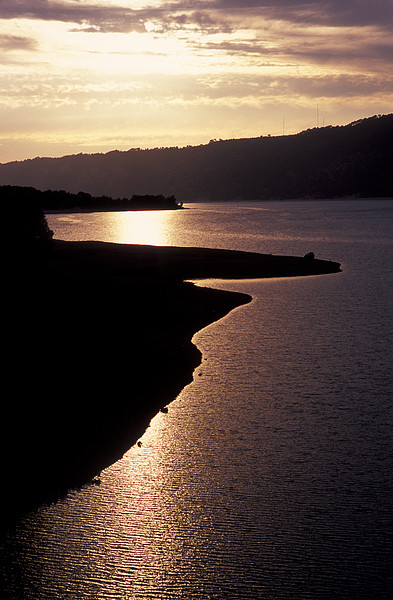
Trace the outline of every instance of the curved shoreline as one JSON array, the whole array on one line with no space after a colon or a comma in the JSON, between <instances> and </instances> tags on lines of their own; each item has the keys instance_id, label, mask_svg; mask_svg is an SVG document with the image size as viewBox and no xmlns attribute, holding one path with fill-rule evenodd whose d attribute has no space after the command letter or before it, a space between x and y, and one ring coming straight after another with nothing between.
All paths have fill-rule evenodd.
<instances>
[{"instance_id":1,"label":"curved shoreline","mask_svg":"<svg viewBox=\"0 0 393 600\"><path fill-rule=\"evenodd\" d=\"M8 343L7 381L12 386L6 401L6 433L2 439L2 451L7 463L2 476L6 507L3 512L5 519L20 515L41 503L53 501L71 488L87 483L104 468L119 459L140 437L157 411L174 399L192 379L194 370L201 360L200 352L191 342L194 333L252 299L248 295L196 286L183 280L209 278L257 278L334 273L340 270L339 263L211 249L121 245L101 242L65 242L56 240L50 253L25 256L18 280L12 289L9 316L15 324Z\"/></svg>"}]
</instances>

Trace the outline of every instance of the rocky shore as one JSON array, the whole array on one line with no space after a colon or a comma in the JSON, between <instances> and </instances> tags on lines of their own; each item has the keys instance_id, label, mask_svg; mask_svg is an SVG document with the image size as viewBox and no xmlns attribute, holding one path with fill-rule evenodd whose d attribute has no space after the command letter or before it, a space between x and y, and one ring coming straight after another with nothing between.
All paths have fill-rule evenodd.
<instances>
[{"instance_id":1,"label":"rocky shore","mask_svg":"<svg viewBox=\"0 0 393 600\"><path fill-rule=\"evenodd\" d=\"M195 286L185 281L206 278L255 278L326 274L340 271L340 264L311 258L283 257L222 250L124 245L96 242L66 242L55 240L49 251L26 253L15 262L7 288L4 318L8 326L5 338L6 356L3 381L2 482L4 506L1 520L3 525L41 503L53 501L71 488L86 484L104 468L115 461L138 440L157 411L174 399L185 385L192 381L192 375L202 356L190 340L194 333L237 307L250 301L250 296Z\"/></svg>"}]
</instances>

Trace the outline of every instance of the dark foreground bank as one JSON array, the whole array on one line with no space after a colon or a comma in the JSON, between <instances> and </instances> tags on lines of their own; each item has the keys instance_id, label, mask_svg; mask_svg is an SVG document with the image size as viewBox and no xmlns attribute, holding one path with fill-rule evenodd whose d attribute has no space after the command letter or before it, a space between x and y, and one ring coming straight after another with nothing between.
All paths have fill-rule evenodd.
<instances>
[{"instance_id":1,"label":"dark foreground bank","mask_svg":"<svg viewBox=\"0 0 393 600\"><path fill-rule=\"evenodd\" d=\"M303 258L271 256L221 250L121 245L96 242L69 242L55 241L50 250L22 254L14 263L9 282L4 319L9 332L4 339L7 353L3 386L2 464L3 525L43 502L53 501L68 489L88 483L104 468L116 460L138 440L157 411L175 398L186 384L192 381L192 373L202 357L191 341L193 333L252 299L247 295L198 287L184 281L201 278L254 278L324 274L339 272L339 263Z\"/></svg>"}]
</instances>

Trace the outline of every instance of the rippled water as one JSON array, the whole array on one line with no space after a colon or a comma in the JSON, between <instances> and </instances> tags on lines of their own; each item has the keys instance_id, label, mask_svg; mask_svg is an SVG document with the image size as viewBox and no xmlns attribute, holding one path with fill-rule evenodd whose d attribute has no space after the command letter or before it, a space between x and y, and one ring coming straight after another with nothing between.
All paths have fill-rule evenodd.
<instances>
[{"instance_id":1,"label":"rippled water","mask_svg":"<svg viewBox=\"0 0 393 600\"><path fill-rule=\"evenodd\" d=\"M319 277L232 282L210 282L202 284L252 293L254 301L198 333L194 339L204 356L192 382L170 406L168 414L158 413L138 445L101 474L101 483L71 493L62 501L28 516L6 539L0 566L3 596L15 600L98 599L164 599L369 600L392 597L392 391L391 359L393 355L393 201L278 202L241 205L193 205L186 211L167 213L123 213L84 215L51 215L48 221L62 239L100 239L121 242L220 247L265 252L302 255L311 249L317 256L342 262L343 273Z\"/></svg>"}]
</instances>

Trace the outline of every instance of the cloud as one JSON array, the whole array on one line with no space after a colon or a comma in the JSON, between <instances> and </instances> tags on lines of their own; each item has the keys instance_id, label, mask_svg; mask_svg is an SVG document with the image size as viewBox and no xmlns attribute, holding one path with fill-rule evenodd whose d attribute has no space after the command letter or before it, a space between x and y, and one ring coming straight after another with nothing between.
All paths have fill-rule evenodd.
<instances>
[{"instance_id":1,"label":"cloud","mask_svg":"<svg viewBox=\"0 0 393 600\"><path fill-rule=\"evenodd\" d=\"M347 27L377 25L388 28L393 24L393 4L391 0L358 0L350 2L338 0L230 0L217 0L211 4L232 14L239 14L249 11L257 11L266 18L285 21L298 24L307 24L336 27Z\"/></svg>"},{"instance_id":2,"label":"cloud","mask_svg":"<svg viewBox=\"0 0 393 600\"><path fill-rule=\"evenodd\" d=\"M38 45L37 41L32 38L27 37L23 36L12 35L0 34L0 49L4 51L33 51L37 49Z\"/></svg>"},{"instance_id":3,"label":"cloud","mask_svg":"<svg viewBox=\"0 0 393 600\"><path fill-rule=\"evenodd\" d=\"M393 55L393 43L386 35L386 27L390 31L393 24L393 0L358 0L349 3L338 0L167 0L147 0L137 8L131 8L121 1L109 3L103 0L51 0L0 0L0 19L22 18L49 21L59 21L70 25L69 31L91 33L149 33L157 37L169 34L177 35L187 47L192 52L249 60L250 67L260 65L262 60L282 65L297 64L352 66L353 70L371 67L385 71ZM3 39L2 48L34 49L34 41L24 37L7 36Z\"/></svg>"},{"instance_id":4,"label":"cloud","mask_svg":"<svg viewBox=\"0 0 393 600\"><path fill-rule=\"evenodd\" d=\"M0 0L0 19L24 19L48 21L57 21L77 25L78 29L74 27L71 31L110 33L110 32L125 33L134 32L143 33L147 32L146 23L154 23L154 32L161 33L176 30L195 28L208 33L214 33L218 31L228 31L225 14L221 12L219 16L214 13L215 2L206 2L200 1L190 2L186 1L164 2L135 9L119 5L109 4L101 2L90 3L62 0L51 2L44 0L37 0L33 3L28 0Z\"/></svg>"},{"instance_id":5,"label":"cloud","mask_svg":"<svg viewBox=\"0 0 393 600\"><path fill-rule=\"evenodd\" d=\"M98 3L92 4L65 1L51 2L44 0L37 0L33 3L28 0L1 0L0 5L0 19L26 19L61 22L80 25L84 31L117 32L145 31L143 23L143 11L134 10L124 7Z\"/></svg>"},{"instance_id":6,"label":"cloud","mask_svg":"<svg viewBox=\"0 0 393 600\"><path fill-rule=\"evenodd\" d=\"M393 45L383 41L366 40L361 36L353 35L351 40L348 36L314 36L310 35L306 38L291 40L291 36L281 43L279 47L271 47L269 43L258 39L217 42L207 42L199 47L215 52L222 52L228 55L253 58L262 57L271 61L286 60L290 65L296 59L305 60L310 63L339 65L350 64L354 67L379 60L383 64L393 61ZM282 66L286 64L281 62Z\"/></svg>"},{"instance_id":7,"label":"cloud","mask_svg":"<svg viewBox=\"0 0 393 600\"><path fill-rule=\"evenodd\" d=\"M200 0L180 0L156 2L147 0L144 6L134 9L123 5L109 4L98 0L91 2L34 0L0 0L0 19L9 19L18 18L59 21L79 25L81 31L102 32L146 32L145 22L154 21L156 32L193 27L198 28L206 33L227 32L232 28L242 27L242 23L249 23L251 19L276 20L283 21L294 25L334 27L362 27L374 25L384 29L390 29L393 23L393 4L391 0L358 0L354 2L344 2L340 0Z\"/></svg>"},{"instance_id":8,"label":"cloud","mask_svg":"<svg viewBox=\"0 0 393 600\"><path fill-rule=\"evenodd\" d=\"M0 106L3 128L9 139L15 134L33 140L56 139L59 146L90 138L93 149L98 130L101 137L109 136L114 147L120 138L141 140L137 145L154 143L158 140L176 140L198 144L204 138L253 135L259 127L274 134L274 123L281 130L283 114L292 132L313 125L316 104L323 108L326 119L336 123L391 110L393 79L390 73L393 56L393 0L134 0L0 0L0 48L3 52L0 92ZM114 33L127 34L134 32L141 35L104 35Z\"/></svg>"}]
</instances>

